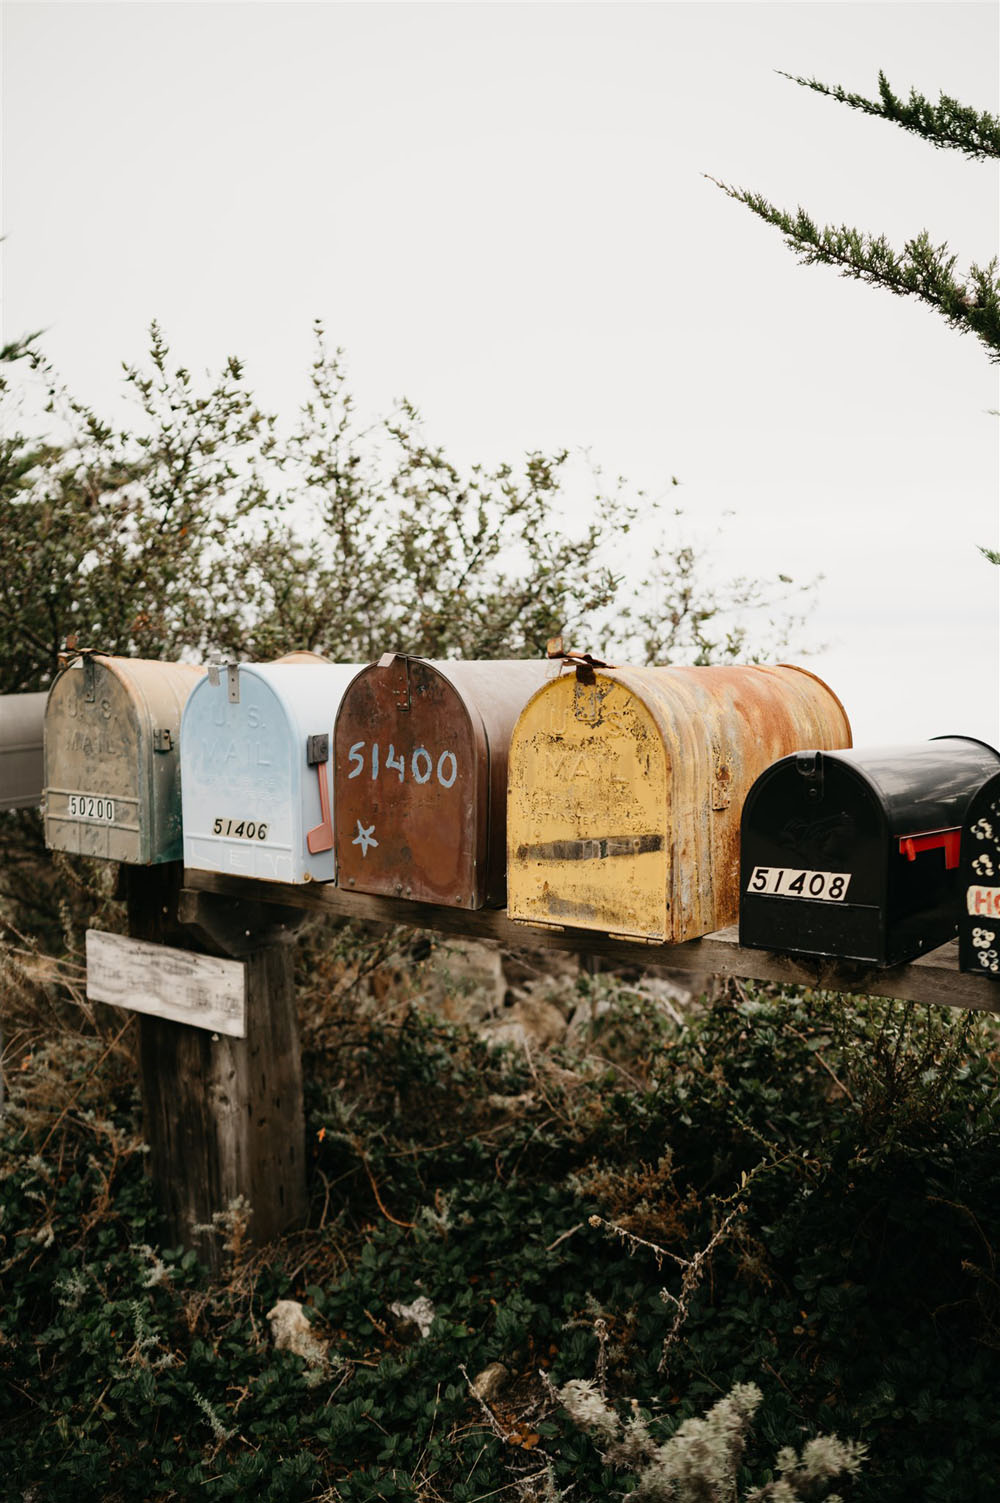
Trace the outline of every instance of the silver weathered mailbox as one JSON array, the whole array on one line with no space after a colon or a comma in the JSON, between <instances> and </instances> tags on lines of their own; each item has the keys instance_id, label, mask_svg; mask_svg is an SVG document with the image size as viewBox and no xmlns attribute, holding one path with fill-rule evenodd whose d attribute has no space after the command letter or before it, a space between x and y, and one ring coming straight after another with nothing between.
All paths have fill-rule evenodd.
<instances>
[{"instance_id":1,"label":"silver weathered mailbox","mask_svg":"<svg viewBox=\"0 0 1000 1503\"><path fill-rule=\"evenodd\" d=\"M182 858L179 737L180 719L187 697L206 670L196 666L107 656L86 652L60 673L50 690L45 718L45 839L50 848L146 866Z\"/></svg>"},{"instance_id":2,"label":"silver weathered mailbox","mask_svg":"<svg viewBox=\"0 0 1000 1503\"><path fill-rule=\"evenodd\" d=\"M0 695L0 811L37 805L41 799L43 779L43 727L47 694L41 693Z\"/></svg>"}]
</instances>

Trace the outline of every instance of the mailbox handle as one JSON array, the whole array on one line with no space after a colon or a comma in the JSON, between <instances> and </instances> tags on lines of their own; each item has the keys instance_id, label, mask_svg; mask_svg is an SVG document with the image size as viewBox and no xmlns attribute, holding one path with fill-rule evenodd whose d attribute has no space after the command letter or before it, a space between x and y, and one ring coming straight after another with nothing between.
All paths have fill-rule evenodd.
<instances>
[{"instance_id":1,"label":"mailbox handle","mask_svg":"<svg viewBox=\"0 0 1000 1503\"><path fill-rule=\"evenodd\" d=\"M329 763L329 741L324 737L326 744L322 749L326 753L321 760L316 759L315 764L318 778L321 814L321 823L307 833L307 848L310 854L316 854L331 849L334 843L329 785L327 771ZM314 761L311 747L308 754L310 761Z\"/></svg>"},{"instance_id":2,"label":"mailbox handle","mask_svg":"<svg viewBox=\"0 0 1000 1503\"><path fill-rule=\"evenodd\" d=\"M943 848L945 853L945 869L955 869L959 864L961 828L957 827L900 837L899 848L901 855L905 855L910 861L915 861L918 853L928 850Z\"/></svg>"},{"instance_id":3,"label":"mailbox handle","mask_svg":"<svg viewBox=\"0 0 1000 1503\"><path fill-rule=\"evenodd\" d=\"M588 653L578 653L565 650L562 635L548 639L546 655L549 660L557 659L562 661L563 665L575 667L579 681L591 684L594 680L594 668L606 669L615 667Z\"/></svg>"}]
</instances>

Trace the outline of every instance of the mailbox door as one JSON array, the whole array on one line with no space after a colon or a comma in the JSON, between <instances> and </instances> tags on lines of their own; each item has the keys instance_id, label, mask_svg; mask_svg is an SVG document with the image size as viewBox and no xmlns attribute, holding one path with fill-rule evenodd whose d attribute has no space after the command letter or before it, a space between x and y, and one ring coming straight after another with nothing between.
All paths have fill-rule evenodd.
<instances>
[{"instance_id":1,"label":"mailbox door","mask_svg":"<svg viewBox=\"0 0 1000 1503\"><path fill-rule=\"evenodd\" d=\"M143 708L131 695L126 684L100 661L85 658L59 674L50 693L45 722L45 842L53 849L144 865L148 858L148 828L151 794Z\"/></svg>"},{"instance_id":2,"label":"mailbox door","mask_svg":"<svg viewBox=\"0 0 1000 1503\"><path fill-rule=\"evenodd\" d=\"M666 893L669 875L668 833L672 816L667 758L660 729L646 705L619 680L598 673L589 684L569 670L549 684L529 702L518 721L511 746L508 809L508 905L511 916L523 921L598 929L640 938L667 938Z\"/></svg>"},{"instance_id":3,"label":"mailbox door","mask_svg":"<svg viewBox=\"0 0 1000 1503\"><path fill-rule=\"evenodd\" d=\"M43 729L47 695L42 693L0 695L0 810L28 807L40 803L43 784Z\"/></svg>"},{"instance_id":4,"label":"mailbox door","mask_svg":"<svg viewBox=\"0 0 1000 1503\"><path fill-rule=\"evenodd\" d=\"M182 856L179 727L184 702L203 670L193 666L87 655L59 674L49 694L45 723L45 835L50 848L141 865L177 860Z\"/></svg>"},{"instance_id":5,"label":"mailbox door","mask_svg":"<svg viewBox=\"0 0 1000 1503\"><path fill-rule=\"evenodd\" d=\"M302 881L301 796L306 764L297 729L273 688L252 670L238 669L238 699L231 699L228 674L224 668L214 684L207 677L189 701L183 724L184 861L187 866L259 879L287 882Z\"/></svg>"},{"instance_id":6,"label":"mailbox door","mask_svg":"<svg viewBox=\"0 0 1000 1503\"><path fill-rule=\"evenodd\" d=\"M962 830L960 854L959 956L960 970L1000 981L1000 773L988 779L970 802Z\"/></svg>"},{"instance_id":7,"label":"mailbox door","mask_svg":"<svg viewBox=\"0 0 1000 1503\"><path fill-rule=\"evenodd\" d=\"M814 751L785 757L762 774L746 799L742 818L740 940L742 945L784 952L854 959L872 964L886 964L888 826L884 808L863 776L841 759Z\"/></svg>"},{"instance_id":8,"label":"mailbox door","mask_svg":"<svg viewBox=\"0 0 1000 1503\"><path fill-rule=\"evenodd\" d=\"M790 666L575 669L538 693L521 714L511 745L509 819L509 912L515 919L596 929L648 941L682 942L736 921L739 895L739 813L746 790L773 758L802 744L849 745L850 727L840 702L817 677Z\"/></svg>"},{"instance_id":9,"label":"mailbox door","mask_svg":"<svg viewBox=\"0 0 1000 1503\"><path fill-rule=\"evenodd\" d=\"M333 723L343 690L357 672L357 666L328 664L311 654L295 654L266 665L223 665L213 669L186 706L182 732L184 776L184 855L187 866L265 880L293 883L333 880L335 874L330 804L331 784L330 751Z\"/></svg>"},{"instance_id":10,"label":"mailbox door","mask_svg":"<svg viewBox=\"0 0 1000 1503\"><path fill-rule=\"evenodd\" d=\"M360 672L344 694L334 736L334 818L339 885L361 891L471 909L484 905L487 887L489 748L480 715L439 668L424 660L392 655Z\"/></svg>"}]
</instances>

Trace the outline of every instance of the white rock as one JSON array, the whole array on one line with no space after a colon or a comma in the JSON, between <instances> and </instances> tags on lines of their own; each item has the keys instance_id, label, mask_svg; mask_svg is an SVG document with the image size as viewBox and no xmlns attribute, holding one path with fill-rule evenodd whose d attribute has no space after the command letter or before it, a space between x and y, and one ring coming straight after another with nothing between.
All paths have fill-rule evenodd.
<instances>
[{"instance_id":1,"label":"white rock","mask_svg":"<svg viewBox=\"0 0 1000 1503\"><path fill-rule=\"evenodd\" d=\"M566 1032L566 1019L558 1007L550 1001L536 997L524 996L498 1017L483 1024L480 1029L480 1035L487 1042L493 1044L510 1044L522 1048L527 1046L534 1051L546 1048L563 1040Z\"/></svg>"},{"instance_id":2,"label":"white rock","mask_svg":"<svg viewBox=\"0 0 1000 1503\"><path fill-rule=\"evenodd\" d=\"M328 1344L325 1340L316 1336L301 1304L292 1300L285 1299L278 1301L266 1315L270 1324L273 1344L276 1350L288 1350L301 1357L311 1367L319 1367L325 1364Z\"/></svg>"},{"instance_id":3,"label":"white rock","mask_svg":"<svg viewBox=\"0 0 1000 1503\"><path fill-rule=\"evenodd\" d=\"M492 1404L509 1381L510 1373L504 1364L497 1362L490 1364L476 1376L471 1385L472 1393L482 1401Z\"/></svg>"},{"instance_id":4,"label":"white rock","mask_svg":"<svg viewBox=\"0 0 1000 1503\"><path fill-rule=\"evenodd\" d=\"M421 1339L428 1337L436 1312L434 1306L426 1296L420 1295L409 1305L399 1301L393 1302L389 1307L390 1311L396 1318L401 1329L400 1334L409 1328L415 1327Z\"/></svg>"}]
</instances>

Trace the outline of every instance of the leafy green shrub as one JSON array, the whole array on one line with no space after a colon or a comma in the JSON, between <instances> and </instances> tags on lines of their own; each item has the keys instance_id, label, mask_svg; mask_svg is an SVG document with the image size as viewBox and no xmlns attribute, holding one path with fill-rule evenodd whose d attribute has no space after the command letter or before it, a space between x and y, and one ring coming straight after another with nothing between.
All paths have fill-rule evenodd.
<instances>
[{"instance_id":1,"label":"leafy green shrub","mask_svg":"<svg viewBox=\"0 0 1000 1503\"><path fill-rule=\"evenodd\" d=\"M642 1486L642 1471L579 1429L552 1391L591 1382L617 1416L640 1415L657 1449L709 1412L737 1384L761 1394L733 1476L740 1497L782 1498L779 1475L809 1498L801 1466L822 1457L814 1442L833 1433L870 1454L849 1488L852 1501L992 1499L1000 1431L991 1397L1000 1372L995 1250L1000 1232L996 1025L879 1001L739 988L682 1025L637 1004L625 985L604 1023L599 1055L532 1056L497 1048L400 1000L395 980L377 1005L332 1021L341 1047L308 1053L311 1227L253 1255L238 1247L225 1276L214 1284L188 1253L158 1246L126 1050L87 1049L16 1072L0 1145L0 1472L12 1497L140 1498L409 1499L612 1497ZM296 1354L273 1350L266 1315L284 1297L301 1301L328 1353L322 1383ZM422 1294L436 1317L423 1339L392 1312ZM485 1401L469 1389L491 1365L504 1379ZM629 1075L614 1067L609 1036L624 1056L634 1048ZM58 1072L64 1070L63 1104L86 1085L59 1123Z\"/></svg>"}]
</instances>

